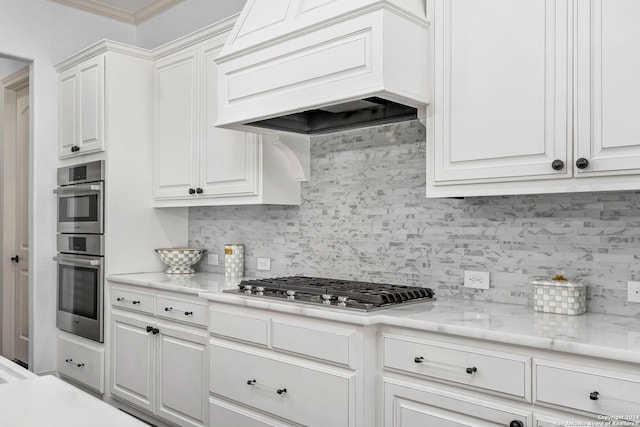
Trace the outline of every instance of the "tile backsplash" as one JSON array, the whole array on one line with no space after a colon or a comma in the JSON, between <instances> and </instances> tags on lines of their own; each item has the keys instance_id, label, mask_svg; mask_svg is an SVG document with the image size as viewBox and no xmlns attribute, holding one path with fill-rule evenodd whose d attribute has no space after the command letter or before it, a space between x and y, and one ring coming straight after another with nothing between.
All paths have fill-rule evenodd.
<instances>
[{"instance_id":1,"label":"tile backsplash","mask_svg":"<svg viewBox=\"0 0 640 427\"><path fill-rule=\"evenodd\" d=\"M256 276L302 274L432 287L437 295L527 305L532 305L533 287L528 281L535 276L552 276L559 273L588 285L587 311L640 316L640 304L626 303L626 281L640 279L640 192L587 193L466 198L462 199L426 199L425 194L425 128L417 121L402 123L311 137L311 180L302 184L302 206L244 206L191 208L189 214L189 244L220 254L220 266L198 265L201 271L224 272L224 243L243 243L245 247L245 274ZM483 291L463 288L463 270L490 271L492 288ZM270 257L271 272L256 271L257 257Z\"/></svg>"}]
</instances>

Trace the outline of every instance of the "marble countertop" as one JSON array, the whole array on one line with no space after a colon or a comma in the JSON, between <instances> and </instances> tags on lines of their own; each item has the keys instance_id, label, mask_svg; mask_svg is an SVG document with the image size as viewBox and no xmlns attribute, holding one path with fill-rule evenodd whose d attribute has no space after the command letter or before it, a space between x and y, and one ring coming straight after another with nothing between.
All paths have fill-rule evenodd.
<instances>
[{"instance_id":1,"label":"marble countertop","mask_svg":"<svg viewBox=\"0 0 640 427\"><path fill-rule=\"evenodd\" d=\"M132 284L195 294L205 299L212 301L361 325L385 325L409 328L537 348L636 363L640 363L640 318L590 313L574 316L535 312L531 306L525 306L439 297L436 301L404 305L382 310L364 313L247 297L221 292L225 289L234 288L241 279L228 280L221 274L197 273L183 283L176 284L172 279L163 278L164 273L146 275L129 275L109 276L109 280Z\"/></svg>"},{"instance_id":2,"label":"marble countertop","mask_svg":"<svg viewBox=\"0 0 640 427\"><path fill-rule=\"evenodd\" d=\"M214 293L221 292L226 289L231 289L236 288L238 284L244 277L228 279L224 274L208 273L200 273L183 275L169 274L162 272L157 273L140 273L109 275L105 278L109 281L158 289L194 295L204 292Z\"/></svg>"},{"instance_id":3,"label":"marble countertop","mask_svg":"<svg viewBox=\"0 0 640 427\"><path fill-rule=\"evenodd\" d=\"M87 426L104 427L118 426L123 427L143 427L148 425L65 382L58 378L50 375L40 377L0 356L0 425L5 426L36 427L46 426L51 427L83 427Z\"/></svg>"}]
</instances>

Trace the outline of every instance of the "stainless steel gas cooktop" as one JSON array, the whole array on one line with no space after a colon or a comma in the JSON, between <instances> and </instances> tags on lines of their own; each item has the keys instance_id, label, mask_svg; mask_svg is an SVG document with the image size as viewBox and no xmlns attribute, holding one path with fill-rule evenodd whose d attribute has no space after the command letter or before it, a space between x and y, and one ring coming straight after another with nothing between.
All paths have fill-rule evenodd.
<instances>
[{"instance_id":1,"label":"stainless steel gas cooktop","mask_svg":"<svg viewBox=\"0 0 640 427\"><path fill-rule=\"evenodd\" d=\"M225 290L224 292L250 297L272 299L318 305L330 307L367 311L391 307L396 305L428 301L435 298L433 291L429 288L332 279L297 276L285 277L249 280L243 280L236 289Z\"/></svg>"}]
</instances>

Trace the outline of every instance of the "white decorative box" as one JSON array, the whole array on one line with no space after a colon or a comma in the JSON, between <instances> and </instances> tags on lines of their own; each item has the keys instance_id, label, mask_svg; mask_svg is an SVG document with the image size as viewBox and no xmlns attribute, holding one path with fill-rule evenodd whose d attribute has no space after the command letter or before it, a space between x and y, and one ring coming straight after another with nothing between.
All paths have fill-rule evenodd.
<instances>
[{"instance_id":1,"label":"white decorative box","mask_svg":"<svg viewBox=\"0 0 640 427\"><path fill-rule=\"evenodd\" d=\"M573 282L565 279L557 275L554 279L540 278L534 278L530 281L534 286L533 306L535 311L560 314L573 315L578 315L586 312L586 285L580 282Z\"/></svg>"}]
</instances>

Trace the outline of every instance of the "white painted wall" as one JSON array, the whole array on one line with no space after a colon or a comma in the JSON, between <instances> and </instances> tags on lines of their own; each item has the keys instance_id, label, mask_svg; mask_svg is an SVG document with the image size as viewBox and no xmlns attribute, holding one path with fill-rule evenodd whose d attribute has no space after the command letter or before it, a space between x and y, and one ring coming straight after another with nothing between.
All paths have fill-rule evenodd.
<instances>
[{"instance_id":1,"label":"white painted wall","mask_svg":"<svg viewBox=\"0 0 640 427\"><path fill-rule=\"evenodd\" d=\"M0 80L1 80L9 76L28 65L28 63L26 62L3 58L0 53Z\"/></svg>"},{"instance_id":2,"label":"white painted wall","mask_svg":"<svg viewBox=\"0 0 640 427\"><path fill-rule=\"evenodd\" d=\"M186 0L163 13L138 25L137 41L138 46L150 49L169 42L223 19L240 12L247 0Z\"/></svg>"},{"instance_id":3,"label":"white painted wall","mask_svg":"<svg viewBox=\"0 0 640 427\"><path fill-rule=\"evenodd\" d=\"M32 232L30 238L30 310L32 314L30 328L30 369L39 374L55 370L55 333L56 269L52 258L55 254L56 215L54 194L57 158L58 107L57 75L52 64L101 39L106 38L132 44L136 42L136 30L134 26L67 7L45 0L0 0L0 54L32 62L31 91L30 191L30 222Z\"/></svg>"}]
</instances>

